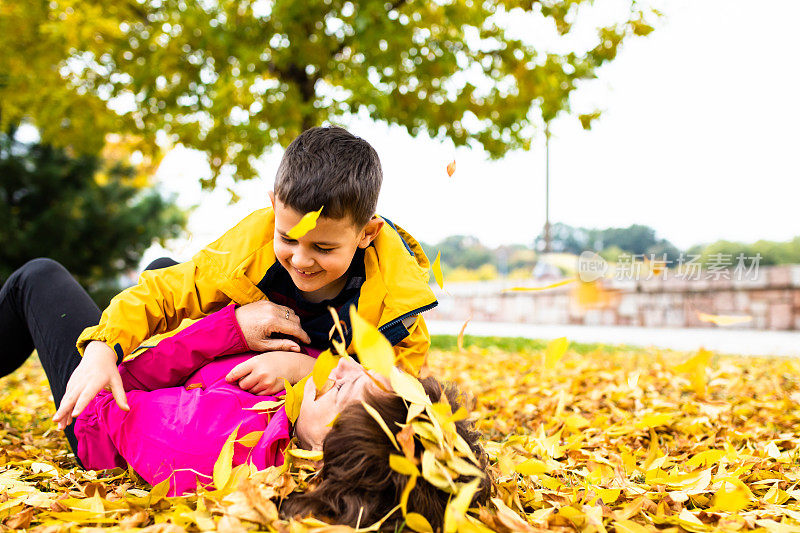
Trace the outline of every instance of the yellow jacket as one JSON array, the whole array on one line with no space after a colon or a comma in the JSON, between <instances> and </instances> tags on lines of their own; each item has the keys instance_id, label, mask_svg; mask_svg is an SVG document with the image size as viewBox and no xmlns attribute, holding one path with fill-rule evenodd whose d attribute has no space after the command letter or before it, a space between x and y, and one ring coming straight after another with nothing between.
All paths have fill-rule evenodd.
<instances>
[{"instance_id":1,"label":"yellow jacket","mask_svg":"<svg viewBox=\"0 0 800 533\"><path fill-rule=\"evenodd\" d=\"M257 285L267 271L275 262L273 246L274 226L274 211L269 207L253 212L220 238L203 249L187 262L156 271L146 271L141 274L138 284L116 295L101 316L100 323L83 331L76 344L81 355L91 340L103 341L115 350L120 359L132 353L147 339L150 346L160 340L155 335L175 332L185 319L198 319L219 309L232 302L242 305L267 298ZM437 305L436 299L428 284L430 264L419 243L401 228L384 219L385 224L364 255L366 280L361 287L357 306L359 314L377 326L394 346L398 363L417 371L423 365L430 343L430 338L421 313Z\"/></svg>"}]
</instances>

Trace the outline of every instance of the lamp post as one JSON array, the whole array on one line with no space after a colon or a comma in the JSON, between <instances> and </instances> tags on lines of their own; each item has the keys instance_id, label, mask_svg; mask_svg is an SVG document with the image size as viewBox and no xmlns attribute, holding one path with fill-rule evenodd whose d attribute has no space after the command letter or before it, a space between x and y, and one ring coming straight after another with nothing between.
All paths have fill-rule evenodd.
<instances>
[{"instance_id":1,"label":"lamp post","mask_svg":"<svg viewBox=\"0 0 800 533\"><path fill-rule=\"evenodd\" d=\"M546 218L544 228L544 236L545 240L544 253L547 254L551 252L550 218L549 215L549 141L550 137L549 122L545 122L545 137L546 159L546 172L545 176L546 180L545 203L545 212Z\"/></svg>"}]
</instances>

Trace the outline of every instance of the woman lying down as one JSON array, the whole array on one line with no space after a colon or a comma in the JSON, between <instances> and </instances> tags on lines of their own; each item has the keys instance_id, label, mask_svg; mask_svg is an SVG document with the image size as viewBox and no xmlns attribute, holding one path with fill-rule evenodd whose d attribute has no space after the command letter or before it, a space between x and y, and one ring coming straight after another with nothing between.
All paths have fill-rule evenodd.
<instances>
[{"instance_id":1,"label":"woman lying down","mask_svg":"<svg viewBox=\"0 0 800 533\"><path fill-rule=\"evenodd\" d=\"M312 378L306 381L303 400L296 422L292 427L283 408L271 413L250 409L258 403L276 398L254 395L224 380L231 369L252 355L237 324L233 306L227 306L119 366L130 410L120 410L110 392L101 392L75 420L76 456L86 469L105 469L130 466L152 485L170 478L170 495L178 495L211 485L213 466L228 436L238 427L237 435L264 432L254 447L235 444L233 465L252 463L259 469L284 463L283 451L294 435L302 448L323 451L323 463L316 488L305 494L297 494L282 503L281 512L285 517L310 515L348 526L372 524L397 507L409 477L390 468L389 455L403 455L396 439L391 439L362 402L373 408L395 435L406 425L410 408L423 412L422 406L411 403L392 391L388 380L343 357L328 378L328 385L318 394ZM456 390L442 387L434 378L419 380L430 402L436 403L445 395L448 413L430 427L450 444L451 459L457 462L456 475L431 484L421 476L408 497L407 511L424 515L435 529L441 528L446 506L456 484L480 478L480 484L472 503L483 503L489 496L489 483L485 473L486 459L469 422L451 414L459 409ZM423 471L422 458L425 448L421 433L413 438L413 462ZM403 519L398 509L384 525L389 528Z\"/></svg>"}]
</instances>

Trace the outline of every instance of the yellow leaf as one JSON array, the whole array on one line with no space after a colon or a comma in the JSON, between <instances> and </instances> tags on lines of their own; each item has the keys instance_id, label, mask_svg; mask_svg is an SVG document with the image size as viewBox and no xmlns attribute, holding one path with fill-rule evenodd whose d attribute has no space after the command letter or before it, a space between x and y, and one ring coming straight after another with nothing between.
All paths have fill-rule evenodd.
<instances>
[{"instance_id":1,"label":"yellow leaf","mask_svg":"<svg viewBox=\"0 0 800 533\"><path fill-rule=\"evenodd\" d=\"M284 404L285 400L281 399L276 401L268 400L270 401L262 401L257 403L251 407L247 408L243 408L244 410L265 411L269 411L276 410Z\"/></svg>"},{"instance_id":2,"label":"yellow leaf","mask_svg":"<svg viewBox=\"0 0 800 533\"><path fill-rule=\"evenodd\" d=\"M697 311L698 319L703 322L712 323L719 326L725 326L749 322L752 321L752 316L748 315L720 315L708 314Z\"/></svg>"},{"instance_id":3,"label":"yellow leaf","mask_svg":"<svg viewBox=\"0 0 800 533\"><path fill-rule=\"evenodd\" d=\"M318 393L322 391L328 379L331 372L337 365L341 357L335 356L330 350L326 350L318 355L312 371L312 375L315 386Z\"/></svg>"},{"instance_id":4,"label":"yellow leaf","mask_svg":"<svg viewBox=\"0 0 800 533\"><path fill-rule=\"evenodd\" d=\"M387 339L375 326L364 319L357 313L355 306L351 306L350 313L353 332L353 344L363 366L366 370L373 370L390 379L391 370L394 366L395 356L393 348Z\"/></svg>"},{"instance_id":5,"label":"yellow leaf","mask_svg":"<svg viewBox=\"0 0 800 533\"><path fill-rule=\"evenodd\" d=\"M607 506L617 501L621 493L620 489L607 489L595 488L594 491Z\"/></svg>"},{"instance_id":6,"label":"yellow leaf","mask_svg":"<svg viewBox=\"0 0 800 533\"><path fill-rule=\"evenodd\" d=\"M433 528L425 517L420 514L414 512L406 514L405 518L407 526L413 530L419 533L433 533Z\"/></svg>"},{"instance_id":7,"label":"yellow leaf","mask_svg":"<svg viewBox=\"0 0 800 533\"><path fill-rule=\"evenodd\" d=\"M534 458L531 458L515 466L514 469L523 476L533 475L537 475L545 473L548 473L554 469L549 467L543 462Z\"/></svg>"},{"instance_id":8,"label":"yellow leaf","mask_svg":"<svg viewBox=\"0 0 800 533\"><path fill-rule=\"evenodd\" d=\"M319 450L308 450L296 448L289 450L289 454L295 457L312 461L319 461L323 460L323 452Z\"/></svg>"},{"instance_id":9,"label":"yellow leaf","mask_svg":"<svg viewBox=\"0 0 800 533\"><path fill-rule=\"evenodd\" d=\"M709 363L713 353L704 349L700 349L696 354L686 361L678 365L674 369L675 372L684 373L693 373L705 369Z\"/></svg>"},{"instance_id":10,"label":"yellow leaf","mask_svg":"<svg viewBox=\"0 0 800 533\"><path fill-rule=\"evenodd\" d=\"M315 228L318 219L324 207L323 205L319 210L306 213L297 224L286 233L288 237L295 240L300 238L307 234L310 231Z\"/></svg>"},{"instance_id":11,"label":"yellow leaf","mask_svg":"<svg viewBox=\"0 0 800 533\"><path fill-rule=\"evenodd\" d=\"M362 400L362 404L365 409L370 415L379 425L389 438L392 443L397 450L401 451L393 433L389 429L385 422L375 408L374 408Z\"/></svg>"},{"instance_id":12,"label":"yellow leaf","mask_svg":"<svg viewBox=\"0 0 800 533\"><path fill-rule=\"evenodd\" d=\"M460 330L457 339L457 348L459 352L463 352L464 348L463 343L465 330L472 317L471 317L465 321Z\"/></svg>"},{"instance_id":13,"label":"yellow leaf","mask_svg":"<svg viewBox=\"0 0 800 533\"><path fill-rule=\"evenodd\" d=\"M547 346L545 352L545 367L548 369L553 369L566 352L569 345L569 342L566 337L563 337L552 340Z\"/></svg>"},{"instance_id":14,"label":"yellow leaf","mask_svg":"<svg viewBox=\"0 0 800 533\"><path fill-rule=\"evenodd\" d=\"M287 417L293 425L299 415L303 399L305 384L311 376L310 373L293 386L284 377L284 384L286 392L285 401L285 409Z\"/></svg>"},{"instance_id":15,"label":"yellow leaf","mask_svg":"<svg viewBox=\"0 0 800 533\"><path fill-rule=\"evenodd\" d=\"M714 507L725 512L736 513L748 506L749 502L748 495L738 487L731 491L727 491L723 489L717 491L714 497Z\"/></svg>"},{"instance_id":16,"label":"yellow leaf","mask_svg":"<svg viewBox=\"0 0 800 533\"><path fill-rule=\"evenodd\" d=\"M504 289L503 292L523 292L540 291L547 290L566 285L578 280L575 278L571 278L540 287L513 287L508 289Z\"/></svg>"},{"instance_id":17,"label":"yellow leaf","mask_svg":"<svg viewBox=\"0 0 800 533\"><path fill-rule=\"evenodd\" d=\"M441 252L439 251L435 260L432 265L432 268L437 285L443 290L443 276L441 268L441 261L440 263L441 256Z\"/></svg>"},{"instance_id":18,"label":"yellow leaf","mask_svg":"<svg viewBox=\"0 0 800 533\"><path fill-rule=\"evenodd\" d=\"M612 523L617 533L649 533L651 530L646 527L635 522L631 520L619 520Z\"/></svg>"},{"instance_id":19,"label":"yellow leaf","mask_svg":"<svg viewBox=\"0 0 800 533\"><path fill-rule=\"evenodd\" d=\"M444 533L455 533L460 523L466 519L466 514L473 498L478 489L480 482L478 478L466 484L462 484L458 489L455 496L451 499L446 508L444 522Z\"/></svg>"},{"instance_id":20,"label":"yellow leaf","mask_svg":"<svg viewBox=\"0 0 800 533\"><path fill-rule=\"evenodd\" d=\"M228 437L223 445L219 455L214 465L212 478L215 488L218 490L224 489L228 482L231 476L234 451L234 445L239 427L238 425Z\"/></svg>"},{"instance_id":21,"label":"yellow leaf","mask_svg":"<svg viewBox=\"0 0 800 533\"><path fill-rule=\"evenodd\" d=\"M407 373L397 368L393 368L390 375L390 383L395 393L410 403L415 403L425 405L431 405L431 400L425 392L424 388L421 382Z\"/></svg>"},{"instance_id":22,"label":"yellow leaf","mask_svg":"<svg viewBox=\"0 0 800 533\"><path fill-rule=\"evenodd\" d=\"M412 490L415 486L418 478L418 474L413 474L408 479L401 495L400 503L401 511L403 515L407 515L407 507L408 499ZM408 519L406 516L406 520Z\"/></svg>"},{"instance_id":23,"label":"yellow leaf","mask_svg":"<svg viewBox=\"0 0 800 533\"><path fill-rule=\"evenodd\" d=\"M263 434L263 431L255 431L242 436L237 442L243 445L243 446L252 448L257 444Z\"/></svg>"},{"instance_id":24,"label":"yellow leaf","mask_svg":"<svg viewBox=\"0 0 800 533\"><path fill-rule=\"evenodd\" d=\"M389 457L389 464L391 469L406 476L419 476L419 470L415 464L404 456L395 454L391 454Z\"/></svg>"},{"instance_id":25,"label":"yellow leaf","mask_svg":"<svg viewBox=\"0 0 800 533\"><path fill-rule=\"evenodd\" d=\"M655 413L646 415L636 422L635 426L640 429L644 429L653 428L668 424L675 416L673 413Z\"/></svg>"}]
</instances>

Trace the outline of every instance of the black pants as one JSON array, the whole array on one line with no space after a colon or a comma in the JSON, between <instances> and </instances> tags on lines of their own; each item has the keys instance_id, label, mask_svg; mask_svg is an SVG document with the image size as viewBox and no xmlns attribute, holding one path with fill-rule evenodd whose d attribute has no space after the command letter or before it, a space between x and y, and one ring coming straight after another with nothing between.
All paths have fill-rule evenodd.
<instances>
[{"instance_id":1,"label":"black pants","mask_svg":"<svg viewBox=\"0 0 800 533\"><path fill-rule=\"evenodd\" d=\"M86 292L62 265L50 259L38 258L28 262L13 273L0 288L0 377L7 375L20 367L35 348L47 376L55 404L57 408L63 398L69 378L82 359L75 346L78 337L86 327L98 324L102 313ZM65 428L66 437L77 459L77 444L73 423ZM146 270L166 267L177 263L169 258L160 258L151 263Z\"/></svg>"}]
</instances>

